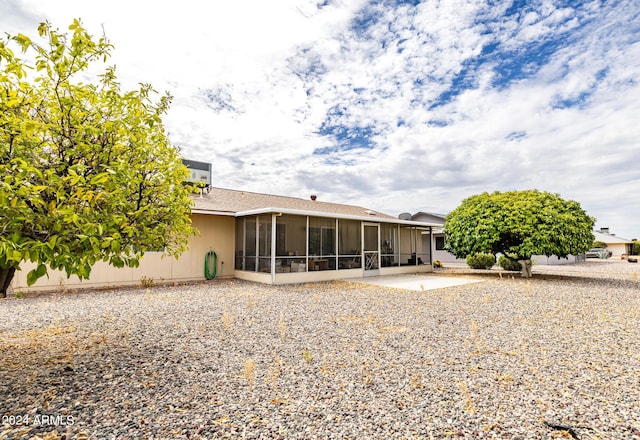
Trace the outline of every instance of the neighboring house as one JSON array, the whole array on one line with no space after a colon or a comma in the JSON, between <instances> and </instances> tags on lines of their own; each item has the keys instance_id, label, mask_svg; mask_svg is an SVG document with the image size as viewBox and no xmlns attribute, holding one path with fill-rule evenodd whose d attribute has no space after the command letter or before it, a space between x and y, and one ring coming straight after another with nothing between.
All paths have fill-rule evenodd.
<instances>
[{"instance_id":1,"label":"neighboring house","mask_svg":"<svg viewBox=\"0 0 640 440\"><path fill-rule=\"evenodd\" d=\"M209 187L194 197L195 204L191 213L192 224L199 231L199 235L191 239L189 250L177 258L165 257L162 252L146 252L138 268L114 268L101 262L93 267L90 279L81 282L74 276L68 279L63 272L50 271L49 276L40 279L31 289L36 290L128 285L139 285L143 279L155 282L180 282L204 279L204 266L206 253L213 250L217 256L216 275L275 284L330 280L379 275L424 272L432 271L431 233L436 224L398 218L358 206L321 202L315 196L305 199ZM13 284L14 290L27 291L26 274L33 267L25 263L22 271L17 272Z\"/></svg>"},{"instance_id":2,"label":"neighboring house","mask_svg":"<svg viewBox=\"0 0 640 440\"><path fill-rule=\"evenodd\" d=\"M433 261L438 260L444 263L465 263L465 259L456 258L455 256L445 249L445 236L443 232L443 227L445 223L445 214L430 213L421 211L411 215L411 219L415 221L431 223L437 225L433 230L431 238L432 242L433 256Z\"/></svg>"},{"instance_id":3,"label":"neighboring house","mask_svg":"<svg viewBox=\"0 0 640 440\"><path fill-rule=\"evenodd\" d=\"M419 212L411 216L412 221L426 222L439 225L433 228L432 236L433 260L438 260L444 263L466 263L466 260L457 258L445 249L445 237L443 230L446 215L426 212ZM584 256L578 256L570 255L566 258L562 258L555 256L536 255L532 257L533 264L540 265L554 265L572 263L584 260Z\"/></svg>"},{"instance_id":4,"label":"neighboring house","mask_svg":"<svg viewBox=\"0 0 640 440\"><path fill-rule=\"evenodd\" d=\"M633 245L633 241L618 237L610 233L608 228L602 228L598 231L594 231L595 241L599 241L606 244L606 249L611 252L613 258L619 258L631 254Z\"/></svg>"}]
</instances>

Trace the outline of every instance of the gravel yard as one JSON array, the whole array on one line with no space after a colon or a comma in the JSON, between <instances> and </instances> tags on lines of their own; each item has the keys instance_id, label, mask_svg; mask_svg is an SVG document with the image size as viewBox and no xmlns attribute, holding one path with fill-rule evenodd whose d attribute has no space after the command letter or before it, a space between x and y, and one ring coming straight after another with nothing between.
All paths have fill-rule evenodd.
<instances>
[{"instance_id":1,"label":"gravel yard","mask_svg":"<svg viewBox=\"0 0 640 440\"><path fill-rule=\"evenodd\" d=\"M533 280L524 281L517 276L486 276L483 282L421 292L342 282L271 287L232 279L185 286L58 294L0 301L0 417L0 439L38 439L415 439L470 438L529 439L573 438L588 439L640 439L640 266L618 261L588 261L582 264L549 268L535 267Z\"/></svg>"}]
</instances>

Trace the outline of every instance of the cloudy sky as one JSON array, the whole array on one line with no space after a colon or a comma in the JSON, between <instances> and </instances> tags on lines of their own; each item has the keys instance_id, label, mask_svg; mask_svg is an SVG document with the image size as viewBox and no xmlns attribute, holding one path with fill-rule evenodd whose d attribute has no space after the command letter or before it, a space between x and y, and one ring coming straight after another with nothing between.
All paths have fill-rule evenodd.
<instances>
[{"instance_id":1,"label":"cloudy sky","mask_svg":"<svg viewBox=\"0 0 640 440\"><path fill-rule=\"evenodd\" d=\"M0 31L36 35L37 24L45 19L63 30L77 16L94 36L104 31L116 48L111 59L123 84L133 87L143 81L175 96L165 122L171 140L187 158L213 163L213 186L301 197L317 194L320 200L356 204L392 214L421 211L447 213L468 196L484 192L530 189L546 190L577 201L604 227L624 238L640 238L640 3L630 0L441 0L419 1L381 0L171 1L1 0Z\"/></svg>"}]
</instances>

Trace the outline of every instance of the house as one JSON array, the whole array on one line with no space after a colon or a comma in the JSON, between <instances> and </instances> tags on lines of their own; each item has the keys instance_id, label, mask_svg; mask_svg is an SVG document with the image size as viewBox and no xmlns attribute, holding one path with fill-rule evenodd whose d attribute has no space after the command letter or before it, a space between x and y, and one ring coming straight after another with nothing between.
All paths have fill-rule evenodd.
<instances>
[{"instance_id":1,"label":"house","mask_svg":"<svg viewBox=\"0 0 640 440\"><path fill-rule=\"evenodd\" d=\"M602 228L598 231L594 231L595 241L598 242L602 242L606 244L606 250L610 251L613 258L620 258L631 254L633 245L633 241L618 237L616 235L609 232L609 228Z\"/></svg>"},{"instance_id":2,"label":"house","mask_svg":"<svg viewBox=\"0 0 640 440\"><path fill-rule=\"evenodd\" d=\"M49 277L42 277L32 288L27 288L26 275L32 267L25 263L22 271L17 272L13 282L14 290L22 291L88 287L110 287L124 285L140 285L141 280L157 282L179 282L204 280L205 257L212 250L215 254L215 267L207 268L220 277L231 277L265 283L280 284L330 280L379 275L424 272L432 271L431 233L436 224L408 219L402 219L362 207L321 201L315 196L305 199L219 188L208 187L195 196L191 216L193 226L199 231L199 235L191 239L189 250L177 258L165 257L163 252L146 252L138 268L114 268L102 262L95 264L89 279L81 281L75 276L67 278L65 273L49 270Z\"/></svg>"},{"instance_id":3,"label":"house","mask_svg":"<svg viewBox=\"0 0 640 440\"><path fill-rule=\"evenodd\" d=\"M445 214L432 213L420 211L410 217L412 220L420 222L426 222L437 225L433 228L432 237L433 259L441 261L443 263L466 263L465 259L456 258L454 255L445 249L445 236L443 232L443 228L445 223Z\"/></svg>"}]
</instances>

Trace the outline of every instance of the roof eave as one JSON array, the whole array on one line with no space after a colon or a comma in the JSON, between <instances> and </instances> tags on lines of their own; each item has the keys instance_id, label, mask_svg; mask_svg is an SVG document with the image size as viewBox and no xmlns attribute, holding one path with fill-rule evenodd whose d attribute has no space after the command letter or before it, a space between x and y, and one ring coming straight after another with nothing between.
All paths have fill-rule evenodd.
<instances>
[{"instance_id":1,"label":"roof eave","mask_svg":"<svg viewBox=\"0 0 640 440\"><path fill-rule=\"evenodd\" d=\"M375 215L366 215L366 216L318 211L303 210L287 208L269 207L265 208L261 208L243 211L234 213L236 217L275 213L282 214L335 218L349 220L353 220L400 224L411 226L430 227L437 227L441 225L415 221L395 219L397 218L382 217Z\"/></svg>"},{"instance_id":2,"label":"roof eave","mask_svg":"<svg viewBox=\"0 0 640 440\"><path fill-rule=\"evenodd\" d=\"M236 212L228 211L213 210L199 209L192 209L191 212L193 214L215 215L224 216L230 216L235 217Z\"/></svg>"}]
</instances>

